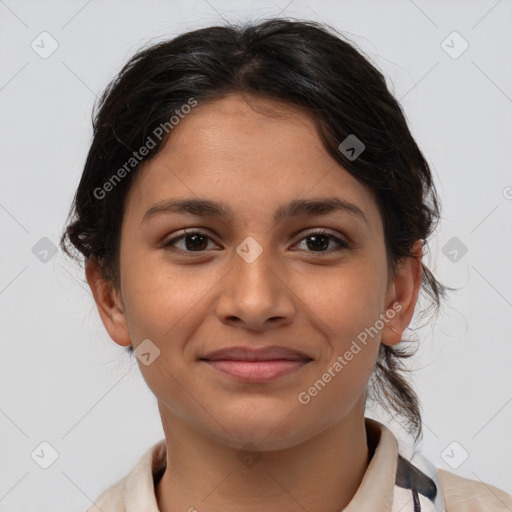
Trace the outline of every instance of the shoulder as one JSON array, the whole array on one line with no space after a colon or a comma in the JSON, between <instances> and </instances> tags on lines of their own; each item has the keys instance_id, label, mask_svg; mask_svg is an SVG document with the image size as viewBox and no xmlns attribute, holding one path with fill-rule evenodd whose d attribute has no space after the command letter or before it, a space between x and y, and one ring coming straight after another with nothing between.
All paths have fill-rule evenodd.
<instances>
[{"instance_id":1,"label":"shoulder","mask_svg":"<svg viewBox=\"0 0 512 512\"><path fill-rule=\"evenodd\" d=\"M126 477L124 477L107 488L94 500L94 504L84 511L87 512L98 512L98 510L105 512L125 512L124 485Z\"/></svg>"},{"instance_id":2,"label":"shoulder","mask_svg":"<svg viewBox=\"0 0 512 512\"><path fill-rule=\"evenodd\" d=\"M155 480L166 467L166 449L165 438L155 443L144 452L136 464L127 475L118 480L103 491L89 508L84 512L122 512L131 511L158 512L155 490Z\"/></svg>"},{"instance_id":3,"label":"shoulder","mask_svg":"<svg viewBox=\"0 0 512 512\"><path fill-rule=\"evenodd\" d=\"M446 512L495 512L512 510L512 495L509 494L489 484L479 481L464 478L452 473L439 468L439 473L444 493L446 508Z\"/></svg>"}]
</instances>

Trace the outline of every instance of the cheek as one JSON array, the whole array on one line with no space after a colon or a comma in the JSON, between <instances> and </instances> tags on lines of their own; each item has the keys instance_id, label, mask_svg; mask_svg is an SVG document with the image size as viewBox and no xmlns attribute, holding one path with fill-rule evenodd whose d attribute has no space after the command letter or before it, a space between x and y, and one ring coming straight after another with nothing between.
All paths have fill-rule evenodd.
<instances>
[{"instance_id":1,"label":"cheek","mask_svg":"<svg viewBox=\"0 0 512 512\"><path fill-rule=\"evenodd\" d=\"M329 351L324 353L324 358L319 363L318 376L329 390L321 390L325 400L337 402L354 400L363 391L374 368L380 344L380 315L384 313L387 279L387 275L384 266L380 264L378 259L361 262L357 265L338 269L329 276L325 276L315 281L316 285L308 290L303 290L305 301L313 312L312 317L318 330L322 332L329 346Z\"/></svg>"},{"instance_id":2,"label":"cheek","mask_svg":"<svg viewBox=\"0 0 512 512\"><path fill-rule=\"evenodd\" d=\"M130 266L126 265L123 292L125 307L125 315L134 350L147 338L156 346L157 350L150 345L150 354L153 350L150 364L145 364L143 358L137 361L141 374L156 398L167 404L177 414L189 407L190 396L183 392L183 386L187 387L189 366L190 362L185 357L185 341L190 338L200 321L200 309L201 300L207 300L207 295L216 282L214 279L198 279L191 276L192 269L171 272L171 267L161 263L151 263L150 259L141 259L137 262L132 261Z\"/></svg>"},{"instance_id":3,"label":"cheek","mask_svg":"<svg viewBox=\"0 0 512 512\"><path fill-rule=\"evenodd\" d=\"M387 276L384 267L374 260L367 263L363 262L357 265L352 265L326 272L317 271L316 276L312 275L302 281L309 283L302 288L303 300L315 314L316 319L323 325L327 336L336 344L342 344L352 337L356 336L367 327L374 325L380 314L384 312L386 294Z\"/></svg>"},{"instance_id":4,"label":"cheek","mask_svg":"<svg viewBox=\"0 0 512 512\"><path fill-rule=\"evenodd\" d=\"M158 345L165 346L166 351L170 346L176 347L171 341L180 339L179 331L183 333L201 302L217 283L215 277L209 273L202 272L199 279L197 269L193 266L184 266L177 270L160 258L150 258L146 256L127 262L124 270L123 295L126 308L125 312L129 329L134 345L138 344L144 338L154 338Z\"/></svg>"},{"instance_id":5,"label":"cheek","mask_svg":"<svg viewBox=\"0 0 512 512\"><path fill-rule=\"evenodd\" d=\"M351 410L364 394L375 365L380 344L380 331L374 327L383 310L385 290L385 279L377 278L367 270L366 272L354 270L346 275L340 272L336 279L326 280L322 292L315 296L316 305L315 314L317 329L322 331L329 346L318 366L314 379L307 383L309 387L302 389L302 403L309 401L304 410L318 417L323 417L324 427L341 420L346 413Z\"/></svg>"}]
</instances>

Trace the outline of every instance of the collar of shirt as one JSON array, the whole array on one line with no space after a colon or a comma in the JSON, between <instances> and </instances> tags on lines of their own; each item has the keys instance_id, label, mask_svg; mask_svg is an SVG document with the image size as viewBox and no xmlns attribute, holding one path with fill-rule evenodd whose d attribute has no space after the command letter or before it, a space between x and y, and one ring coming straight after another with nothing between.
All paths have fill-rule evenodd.
<instances>
[{"instance_id":1,"label":"collar of shirt","mask_svg":"<svg viewBox=\"0 0 512 512\"><path fill-rule=\"evenodd\" d=\"M392 432L382 424L370 418L364 418L368 437L374 447L373 455L359 487L353 498L342 512L442 512L446 512L443 491L439 474L437 468L417 452L412 459L406 459L399 454L397 441ZM112 492L117 492L120 503L116 500L115 505L126 512L159 512L155 494L155 482L166 468L166 446L164 438L147 450L126 477L106 491L96 502L97 506L113 504Z\"/></svg>"}]
</instances>

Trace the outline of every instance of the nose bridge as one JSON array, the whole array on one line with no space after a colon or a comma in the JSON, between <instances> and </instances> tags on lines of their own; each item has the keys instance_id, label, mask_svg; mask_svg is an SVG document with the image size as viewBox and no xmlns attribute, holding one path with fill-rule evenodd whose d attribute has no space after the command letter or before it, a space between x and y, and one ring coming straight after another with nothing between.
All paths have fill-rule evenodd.
<instances>
[{"instance_id":1,"label":"nose bridge","mask_svg":"<svg viewBox=\"0 0 512 512\"><path fill-rule=\"evenodd\" d=\"M272 251L265 249L252 237L248 237L238 245L233 260L233 266L225 281L217 312L223 321L230 319L237 318L253 328L261 327L266 320L277 317L288 318L292 315L294 308L289 289L283 282L283 278L279 271L279 263L272 260Z\"/></svg>"},{"instance_id":2,"label":"nose bridge","mask_svg":"<svg viewBox=\"0 0 512 512\"><path fill-rule=\"evenodd\" d=\"M234 259L234 281L237 289L237 293L241 296L245 294L254 295L261 295L260 299L269 301L269 297L262 297L265 295L275 295L271 292L275 291L276 285L274 282L276 278L275 273L271 267L276 265L272 261L271 250L262 246L254 237L249 236L242 241L236 248L237 255Z\"/></svg>"}]
</instances>

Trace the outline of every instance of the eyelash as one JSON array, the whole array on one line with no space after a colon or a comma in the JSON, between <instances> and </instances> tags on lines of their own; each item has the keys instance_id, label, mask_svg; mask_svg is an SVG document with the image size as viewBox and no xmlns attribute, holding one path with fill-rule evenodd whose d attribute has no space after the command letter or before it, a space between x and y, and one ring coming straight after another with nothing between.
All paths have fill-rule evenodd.
<instances>
[{"instance_id":1,"label":"eyelash","mask_svg":"<svg viewBox=\"0 0 512 512\"><path fill-rule=\"evenodd\" d=\"M337 251L350 248L349 243L325 230L317 229L307 233L298 243L302 242L309 237L317 235L326 235L330 240L334 240L338 245L338 249L323 251L306 251L315 254L331 254ZM189 231L185 231L179 235L167 240L163 245L164 248L170 248L170 250L175 249L189 255L196 253L203 256L206 250L196 251L191 251L183 249L177 249L172 247L173 244L192 235L200 235L212 240L208 234L199 230Z\"/></svg>"}]
</instances>

